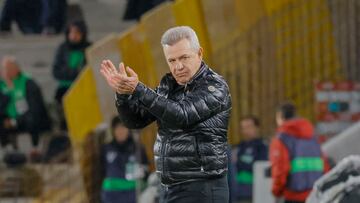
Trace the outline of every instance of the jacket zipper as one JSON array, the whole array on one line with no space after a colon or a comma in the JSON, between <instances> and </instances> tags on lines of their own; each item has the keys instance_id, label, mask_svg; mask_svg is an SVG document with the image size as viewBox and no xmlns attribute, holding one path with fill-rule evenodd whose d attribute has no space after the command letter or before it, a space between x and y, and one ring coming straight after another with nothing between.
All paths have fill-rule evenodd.
<instances>
[{"instance_id":1,"label":"jacket zipper","mask_svg":"<svg viewBox=\"0 0 360 203\"><path fill-rule=\"evenodd\" d=\"M162 154L161 152L162 156L162 175L164 179L167 178L165 167L165 153L167 150L168 140L167 137L164 143L166 144L162 147Z\"/></svg>"},{"instance_id":2,"label":"jacket zipper","mask_svg":"<svg viewBox=\"0 0 360 203\"><path fill-rule=\"evenodd\" d=\"M197 142L195 139L196 151L198 157L199 155L199 161L201 162L201 166L200 171L203 172L204 172L204 169L202 164L201 155L199 151ZM187 89L188 83L186 83L184 89L184 94L188 93L187 92Z\"/></svg>"}]
</instances>

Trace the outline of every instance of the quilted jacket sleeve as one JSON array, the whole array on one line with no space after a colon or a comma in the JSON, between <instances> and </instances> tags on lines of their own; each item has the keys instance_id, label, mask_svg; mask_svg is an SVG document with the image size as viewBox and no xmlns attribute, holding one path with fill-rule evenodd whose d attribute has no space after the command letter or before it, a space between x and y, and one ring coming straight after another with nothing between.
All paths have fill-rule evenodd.
<instances>
[{"instance_id":1,"label":"quilted jacket sleeve","mask_svg":"<svg viewBox=\"0 0 360 203\"><path fill-rule=\"evenodd\" d=\"M139 103L133 96L116 94L116 105L119 115L119 116L124 123L127 128L132 129L140 129L145 127L151 123L156 119L153 115L143 108L140 107Z\"/></svg>"}]
</instances>

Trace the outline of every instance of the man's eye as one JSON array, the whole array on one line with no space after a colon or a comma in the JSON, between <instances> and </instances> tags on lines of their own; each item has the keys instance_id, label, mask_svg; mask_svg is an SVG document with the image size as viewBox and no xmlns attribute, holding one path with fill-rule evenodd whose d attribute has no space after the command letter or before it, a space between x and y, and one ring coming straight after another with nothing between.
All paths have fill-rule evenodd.
<instances>
[{"instance_id":1,"label":"man's eye","mask_svg":"<svg viewBox=\"0 0 360 203\"><path fill-rule=\"evenodd\" d=\"M182 60L187 60L191 57L187 56L182 57Z\"/></svg>"}]
</instances>

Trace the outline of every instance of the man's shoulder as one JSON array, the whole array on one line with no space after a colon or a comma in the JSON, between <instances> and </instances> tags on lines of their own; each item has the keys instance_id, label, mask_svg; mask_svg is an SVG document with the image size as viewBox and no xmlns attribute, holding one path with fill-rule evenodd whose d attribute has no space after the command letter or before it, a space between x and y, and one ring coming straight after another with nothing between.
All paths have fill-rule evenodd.
<instances>
[{"instance_id":1,"label":"man's shoulder","mask_svg":"<svg viewBox=\"0 0 360 203\"><path fill-rule=\"evenodd\" d=\"M164 85L169 83L169 81L174 80L174 79L171 73L167 73L161 78L160 83L160 85Z\"/></svg>"},{"instance_id":2,"label":"man's shoulder","mask_svg":"<svg viewBox=\"0 0 360 203\"><path fill-rule=\"evenodd\" d=\"M216 85L223 86L228 89L228 85L226 81L223 76L222 76L210 68L208 68L207 72L200 81L208 84L212 84Z\"/></svg>"}]
</instances>

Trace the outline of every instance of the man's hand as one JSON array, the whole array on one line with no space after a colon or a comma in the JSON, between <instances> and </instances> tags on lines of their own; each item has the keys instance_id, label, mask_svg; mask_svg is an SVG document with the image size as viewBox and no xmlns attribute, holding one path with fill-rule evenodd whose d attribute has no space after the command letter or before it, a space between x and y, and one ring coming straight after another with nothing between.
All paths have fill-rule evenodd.
<instances>
[{"instance_id":1,"label":"man's hand","mask_svg":"<svg viewBox=\"0 0 360 203\"><path fill-rule=\"evenodd\" d=\"M108 85L115 91L120 94L127 94L131 95L134 91L139 82L139 80L137 75L130 67L126 67L126 71L124 64L120 62L119 69L118 71L110 60L103 60L101 65L101 69L100 71L101 73L107 81Z\"/></svg>"}]
</instances>

